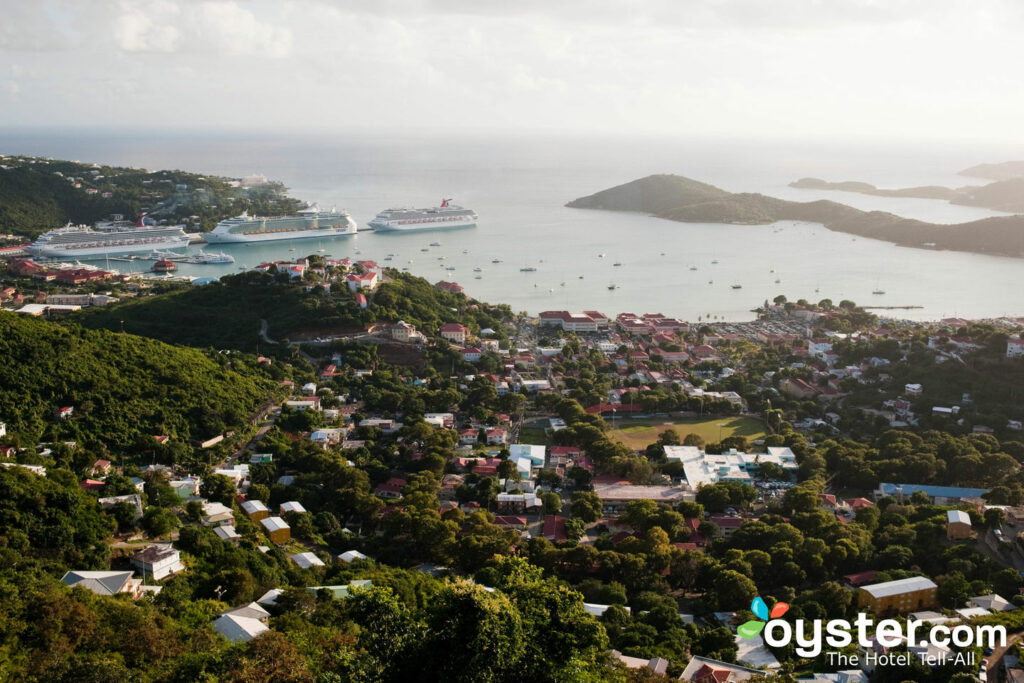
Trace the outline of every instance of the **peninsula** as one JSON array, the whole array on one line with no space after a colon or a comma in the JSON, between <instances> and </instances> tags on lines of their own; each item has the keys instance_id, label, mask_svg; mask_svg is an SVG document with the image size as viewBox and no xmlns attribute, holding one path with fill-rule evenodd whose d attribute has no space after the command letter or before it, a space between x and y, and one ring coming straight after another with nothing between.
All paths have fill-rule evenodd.
<instances>
[{"instance_id":1,"label":"peninsula","mask_svg":"<svg viewBox=\"0 0 1024 683\"><path fill-rule=\"evenodd\" d=\"M787 220L821 223L830 230L891 242L902 246L951 250L1024 258L1024 216L995 217L954 225L941 225L903 218L887 212L876 211L866 212L833 201L795 202L753 193L732 193L682 176L661 174L649 176L568 202L567 206L573 208L645 212L657 217L683 222L722 223L758 225Z\"/></svg>"},{"instance_id":2,"label":"peninsula","mask_svg":"<svg viewBox=\"0 0 1024 683\"><path fill-rule=\"evenodd\" d=\"M1000 180L984 186L967 186L954 189L940 186L929 186L893 189L878 188L870 183L853 181L831 182L815 178L803 178L790 183L790 187L806 189L833 190L888 197L905 197L946 200L953 204L975 206L1012 213L1024 212L1024 177Z\"/></svg>"}]
</instances>

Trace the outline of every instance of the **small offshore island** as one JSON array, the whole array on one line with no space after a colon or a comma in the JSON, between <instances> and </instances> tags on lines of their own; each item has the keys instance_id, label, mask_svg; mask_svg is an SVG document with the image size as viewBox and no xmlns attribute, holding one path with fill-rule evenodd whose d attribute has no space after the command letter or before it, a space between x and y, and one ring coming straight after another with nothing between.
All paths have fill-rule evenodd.
<instances>
[{"instance_id":1,"label":"small offshore island","mask_svg":"<svg viewBox=\"0 0 1024 683\"><path fill-rule=\"evenodd\" d=\"M956 225L941 225L905 218L883 211L864 211L832 201L795 202L753 193L734 193L678 175L659 174L649 176L566 203L571 208L644 212L660 218L682 222L760 225L786 220L820 223L830 230L894 243L901 246L959 251L1024 258L1024 216L1019 215L989 218Z\"/></svg>"}]
</instances>

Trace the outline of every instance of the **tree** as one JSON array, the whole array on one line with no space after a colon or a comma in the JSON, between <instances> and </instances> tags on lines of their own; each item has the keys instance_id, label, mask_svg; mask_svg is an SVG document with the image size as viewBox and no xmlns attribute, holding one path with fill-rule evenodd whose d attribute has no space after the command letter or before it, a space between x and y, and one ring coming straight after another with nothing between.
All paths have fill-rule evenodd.
<instances>
[{"instance_id":1,"label":"tree","mask_svg":"<svg viewBox=\"0 0 1024 683\"><path fill-rule=\"evenodd\" d=\"M599 497L593 492L578 492L573 493L571 500L571 516L578 518L585 522L590 523L597 521L601 517L602 511L602 504Z\"/></svg>"},{"instance_id":2,"label":"tree","mask_svg":"<svg viewBox=\"0 0 1024 683\"><path fill-rule=\"evenodd\" d=\"M509 480L515 481L519 479L519 471L515 462L507 458L500 461L497 467L497 474L499 478Z\"/></svg>"},{"instance_id":3,"label":"tree","mask_svg":"<svg viewBox=\"0 0 1024 683\"><path fill-rule=\"evenodd\" d=\"M698 434L694 433L688 433L683 440L682 445L687 446L691 446L699 448L703 448L705 446L706 442L704 438Z\"/></svg>"},{"instance_id":4,"label":"tree","mask_svg":"<svg viewBox=\"0 0 1024 683\"><path fill-rule=\"evenodd\" d=\"M200 486L200 495L204 498L230 506L236 495L236 489L232 480L226 476L221 474L213 473L204 477Z\"/></svg>"},{"instance_id":5,"label":"tree","mask_svg":"<svg viewBox=\"0 0 1024 683\"><path fill-rule=\"evenodd\" d=\"M757 588L752 580L736 571L727 569L718 573L713 580L713 585L718 607L724 610L748 609L751 601L757 594Z\"/></svg>"},{"instance_id":6,"label":"tree","mask_svg":"<svg viewBox=\"0 0 1024 683\"><path fill-rule=\"evenodd\" d=\"M143 529L152 537L159 537L169 534L172 530L177 528L180 524L176 515L166 508L151 506L145 512L141 521Z\"/></svg>"},{"instance_id":7,"label":"tree","mask_svg":"<svg viewBox=\"0 0 1024 683\"><path fill-rule=\"evenodd\" d=\"M558 514L562 508L562 504L561 497L557 494L548 490L540 495L540 499L543 504L544 514Z\"/></svg>"}]
</instances>

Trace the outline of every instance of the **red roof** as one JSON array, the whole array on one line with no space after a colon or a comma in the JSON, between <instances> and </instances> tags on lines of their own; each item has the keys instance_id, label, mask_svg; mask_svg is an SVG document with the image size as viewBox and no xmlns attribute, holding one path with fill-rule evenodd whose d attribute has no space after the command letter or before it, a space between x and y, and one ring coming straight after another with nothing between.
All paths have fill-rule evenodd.
<instances>
[{"instance_id":1,"label":"red roof","mask_svg":"<svg viewBox=\"0 0 1024 683\"><path fill-rule=\"evenodd\" d=\"M878 573L876 570L869 570L867 571L845 575L842 578L849 584L856 587L867 583L875 579Z\"/></svg>"},{"instance_id":2,"label":"red roof","mask_svg":"<svg viewBox=\"0 0 1024 683\"><path fill-rule=\"evenodd\" d=\"M527 522L526 518L521 516L496 516L494 523L499 526L526 526Z\"/></svg>"},{"instance_id":3,"label":"red roof","mask_svg":"<svg viewBox=\"0 0 1024 683\"><path fill-rule=\"evenodd\" d=\"M459 323L444 323L440 328L440 332L458 332L467 333L469 332L468 328Z\"/></svg>"},{"instance_id":4,"label":"red roof","mask_svg":"<svg viewBox=\"0 0 1024 683\"><path fill-rule=\"evenodd\" d=\"M567 537L565 529L566 518L553 515L549 515L545 517L543 534L546 539L557 541L566 541Z\"/></svg>"}]
</instances>

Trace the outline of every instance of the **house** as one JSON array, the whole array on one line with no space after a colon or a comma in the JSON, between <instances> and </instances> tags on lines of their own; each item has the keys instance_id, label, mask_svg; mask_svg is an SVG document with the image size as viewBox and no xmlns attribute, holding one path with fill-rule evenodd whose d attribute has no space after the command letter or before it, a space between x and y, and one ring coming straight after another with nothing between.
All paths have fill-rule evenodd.
<instances>
[{"instance_id":1,"label":"house","mask_svg":"<svg viewBox=\"0 0 1024 683\"><path fill-rule=\"evenodd\" d=\"M780 386L780 391L785 394L793 398L809 398L815 396L819 393L817 389L809 384L805 380L798 378L788 378L783 380Z\"/></svg>"},{"instance_id":2,"label":"house","mask_svg":"<svg viewBox=\"0 0 1024 683\"><path fill-rule=\"evenodd\" d=\"M241 539L241 535L235 530L234 526L225 524L220 526L214 527L213 531L221 540L236 543Z\"/></svg>"},{"instance_id":3,"label":"house","mask_svg":"<svg viewBox=\"0 0 1024 683\"><path fill-rule=\"evenodd\" d=\"M366 555L356 550L350 550L338 555L338 559L340 562L349 563L359 560L365 560L369 558Z\"/></svg>"},{"instance_id":4,"label":"house","mask_svg":"<svg viewBox=\"0 0 1024 683\"><path fill-rule=\"evenodd\" d=\"M965 511L959 510L951 510L947 512L946 532L948 540L963 540L972 538L972 528L970 516Z\"/></svg>"},{"instance_id":5,"label":"house","mask_svg":"<svg viewBox=\"0 0 1024 683\"><path fill-rule=\"evenodd\" d=\"M281 504L279 507L279 511L281 515L289 512L296 513L305 513L306 509L297 501L289 501Z\"/></svg>"},{"instance_id":6,"label":"house","mask_svg":"<svg viewBox=\"0 0 1024 683\"><path fill-rule=\"evenodd\" d=\"M130 559L131 565L141 573L144 579L148 576L157 582L185 570L185 566L181 563L180 552L168 544L154 544L132 555Z\"/></svg>"},{"instance_id":7,"label":"house","mask_svg":"<svg viewBox=\"0 0 1024 683\"><path fill-rule=\"evenodd\" d=\"M263 502L259 500L245 500L240 506L244 514L252 521L256 522L270 516L269 510Z\"/></svg>"},{"instance_id":8,"label":"house","mask_svg":"<svg viewBox=\"0 0 1024 683\"><path fill-rule=\"evenodd\" d=\"M464 288L454 282L440 281L435 284L435 287L453 294L463 294Z\"/></svg>"},{"instance_id":9,"label":"house","mask_svg":"<svg viewBox=\"0 0 1024 683\"><path fill-rule=\"evenodd\" d=\"M346 276L346 284L351 292L370 291L374 291L379 283L378 276L376 272L371 271L360 274L350 274Z\"/></svg>"},{"instance_id":10,"label":"house","mask_svg":"<svg viewBox=\"0 0 1024 683\"><path fill-rule=\"evenodd\" d=\"M550 541L560 542L568 540L566 532L566 524L567 518L554 515L548 515L544 517L543 536Z\"/></svg>"},{"instance_id":11,"label":"house","mask_svg":"<svg viewBox=\"0 0 1024 683\"><path fill-rule=\"evenodd\" d=\"M111 461L104 459L97 459L94 463L91 470L92 476L102 476L108 474L111 469Z\"/></svg>"},{"instance_id":12,"label":"house","mask_svg":"<svg viewBox=\"0 0 1024 683\"><path fill-rule=\"evenodd\" d=\"M678 487L633 485L626 482L613 482L609 483L595 483L593 491L601 500L603 509L606 513L615 514L623 512L631 501L638 500L651 500L665 503L673 507L683 500L695 500L696 495L694 491Z\"/></svg>"},{"instance_id":13,"label":"house","mask_svg":"<svg viewBox=\"0 0 1024 683\"><path fill-rule=\"evenodd\" d=\"M748 668L740 665L723 662L699 656L693 656L680 676L678 680L696 683L735 683L746 681L755 676L765 676L765 671Z\"/></svg>"},{"instance_id":14,"label":"house","mask_svg":"<svg viewBox=\"0 0 1024 683\"><path fill-rule=\"evenodd\" d=\"M419 336L414 326L401 320L390 328L390 334L392 339L401 342L409 342L418 337Z\"/></svg>"},{"instance_id":15,"label":"house","mask_svg":"<svg viewBox=\"0 0 1024 683\"><path fill-rule=\"evenodd\" d=\"M567 331L578 332L596 332L598 329L598 323L593 316L583 313L573 313L566 311L544 311L538 315L540 326L555 326ZM604 318L605 326L608 318Z\"/></svg>"},{"instance_id":16,"label":"house","mask_svg":"<svg viewBox=\"0 0 1024 683\"><path fill-rule=\"evenodd\" d=\"M290 527L281 517L275 516L259 520L268 539L277 545L282 545L286 543L290 540Z\"/></svg>"},{"instance_id":17,"label":"house","mask_svg":"<svg viewBox=\"0 0 1024 683\"><path fill-rule=\"evenodd\" d=\"M218 502L205 502L203 506L201 521L204 526L217 526L223 524L227 524L234 525L234 519L232 509Z\"/></svg>"},{"instance_id":18,"label":"house","mask_svg":"<svg viewBox=\"0 0 1024 683\"><path fill-rule=\"evenodd\" d=\"M315 567L325 566L325 563L317 556L311 552L305 552L291 555L290 558L295 564L304 569Z\"/></svg>"},{"instance_id":19,"label":"house","mask_svg":"<svg viewBox=\"0 0 1024 683\"><path fill-rule=\"evenodd\" d=\"M1010 611L1016 609L1016 606L997 594L989 594L989 595L970 597L968 601L969 605L987 610L991 612Z\"/></svg>"},{"instance_id":20,"label":"house","mask_svg":"<svg viewBox=\"0 0 1024 683\"><path fill-rule=\"evenodd\" d=\"M236 643L249 642L271 629L259 619L226 613L219 617L212 623L212 627L221 635L231 642Z\"/></svg>"},{"instance_id":21,"label":"house","mask_svg":"<svg viewBox=\"0 0 1024 683\"><path fill-rule=\"evenodd\" d=\"M470 329L458 323L446 323L440 327L440 337L458 345L464 344Z\"/></svg>"},{"instance_id":22,"label":"house","mask_svg":"<svg viewBox=\"0 0 1024 683\"><path fill-rule=\"evenodd\" d=\"M134 599L140 597L142 583L141 579L135 579L133 571L68 571L61 579L63 583L71 587L80 586L98 595L114 595L124 593L128 594Z\"/></svg>"},{"instance_id":23,"label":"house","mask_svg":"<svg viewBox=\"0 0 1024 683\"><path fill-rule=\"evenodd\" d=\"M374 493L380 498L394 500L402 497L402 490L407 485L407 481L401 478L393 477L377 486Z\"/></svg>"},{"instance_id":24,"label":"house","mask_svg":"<svg viewBox=\"0 0 1024 683\"><path fill-rule=\"evenodd\" d=\"M306 590L315 595L325 593L334 599L340 599L350 597L354 589L368 588L372 586L372 580L367 579L363 580L352 580L349 584L341 585L311 586Z\"/></svg>"},{"instance_id":25,"label":"house","mask_svg":"<svg viewBox=\"0 0 1024 683\"><path fill-rule=\"evenodd\" d=\"M624 664L627 668L636 669L648 669L658 676L664 676L667 670L669 664L668 660L658 657L650 659L646 659L628 656L624 655L616 650L611 650L610 655Z\"/></svg>"},{"instance_id":26,"label":"house","mask_svg":"<svg viewBox=\"0 0 1024 683\"><path fill-rule=\"evenodd\" d=\"M473 347L466 347L461 350L462 359L466 362L478 362L482 357L482 352L479 348Z\"/></svg>"},{"instance_id":27,"label":"house","mask_svg":"<svg viewBox=\"0 0 1024 683\"><path fill-rule=\"evenodd\" d=\"M913 577L904 579L862 586L858 590L858 606L870 608L878 616L904 613L937 607L937 585L931 580L925 577Z\"/></svg>"},{"instance_id":28,"label":"house","mask_svg":"<svg viewBox=\"0 0 1024 683\"><path fill-rule=\"evenodd\" d=\"M120 503L130 503L135 509L134 522L142 518L144 511L141 495L137 494L131 494L102 498L97 501L103 509L108 510Z\"/></svg>"},{"instance_id":29,"label":"house","mask_svg":"<svg viewBox=\"0 0 1024 683\"><path fill-rule=\"evenodd\" d=\"M1012 338L1007 340L1006 358L1013 358L1024 357L1024 339L1016 338Z\"/></svg>"},{"instance_id":30,"label":"house","mask_svg":"<svg viewBox=\"0 0 1024 683\"><path fill-rule=\"evenodd\" d=\"M56 412L56 417L61 420L67 419L71 417L74 411L74 406L66 406L59 408Z\"/></svg>"}]
</instances>

